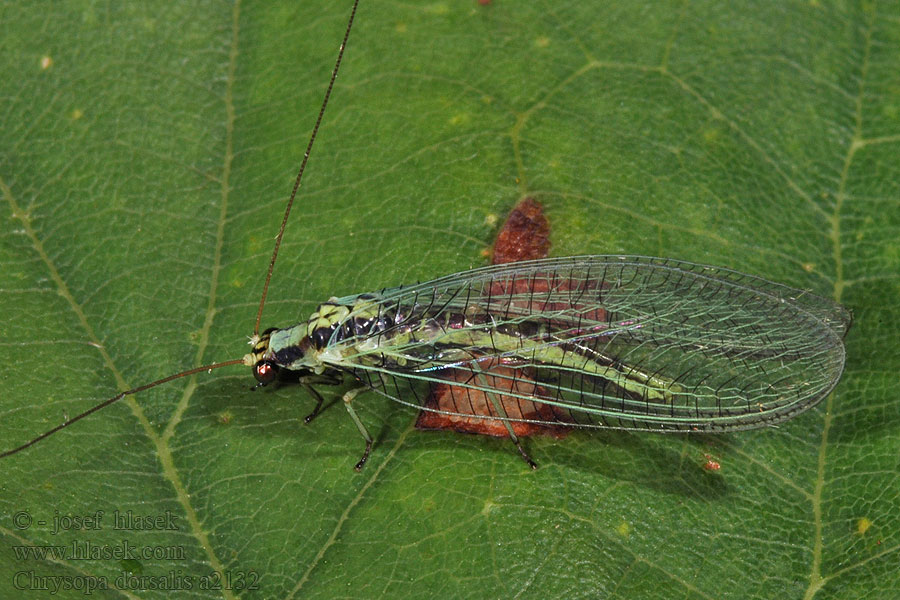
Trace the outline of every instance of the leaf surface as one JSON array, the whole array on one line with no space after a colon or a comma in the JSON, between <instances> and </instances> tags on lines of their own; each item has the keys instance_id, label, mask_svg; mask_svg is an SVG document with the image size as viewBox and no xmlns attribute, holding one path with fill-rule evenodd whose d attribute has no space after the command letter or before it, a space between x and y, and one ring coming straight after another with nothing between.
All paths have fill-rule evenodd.
<instances>
[{"instance_id":1,"label":"leaf surface","mask_svg":"<svg viewBox=\"0 0 900 600\"><path fill-rule=\"evenodd\" d=\"M897 589L900 411L897 399L900 276L900 24L881 3L847 6L722 4L666 6L577 2L387 4L364 0L278 261L262 327L304 320L322 300L481 266L502 216L524 195L542 201L552 225L552 255L616 253L656 255L726 266L836 298L854 311L845 377L823 405L775 429L703 438L600 432L526 442L540 469L532 473L504 440L414 431L415 414L370 393L355 402L377 445L364 472L352 471L364 444L338 401L345 388L321 390L333 405L307 427L301 424L314 402L295 386L251 392L250 370L235 368L183 379L127 399L0 463L0 597L17 597L84 597L82 586L105 579L110 588L95 597L166 598L172 586L188 597L305 598L365 597L884 598ZM74 3L0 9L3 128L0 160L0 438L3 450L15 446L125 388L246 352L272 242L326 85L349 9L349 3L194 3ZM722 465L718 472L704 470L708 454ZM50 544L65 555L37 557Z\"/></svg>"}]
</instances>

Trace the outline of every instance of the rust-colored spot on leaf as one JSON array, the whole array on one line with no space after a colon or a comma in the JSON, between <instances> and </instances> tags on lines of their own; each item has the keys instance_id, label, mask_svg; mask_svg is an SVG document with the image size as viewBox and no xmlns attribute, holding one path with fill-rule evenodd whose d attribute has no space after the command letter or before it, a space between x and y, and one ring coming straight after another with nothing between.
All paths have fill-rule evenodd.
<instances>
[{"instance_id":1,"label":"rust-colored spot on leaf","mask_svg":"<svg viewBox=\"0 0 900 600\"><path fill-rule=\"evenodd\" d=\"M707 471L718 471L721 469L721 465L719 461L709 454L704 454L705 461L701 468Z\"/></svg>"},{"instance_id":2,"label":"rust-colored spot on leaf","mask_svg":"<svg viewBox=\"0 0 900 600\"><path fill-rule=\"evenodd\" d=\"M492 264L503 264L514 262L539 259L547 257L550 246L549 234L550 230L549 222L543 213L543 209L540 203L531 198L525 198L511 211L499 233L494 245Z\"/></svg>"},{"instance_id":3,"label":"rust-colored spot on leaf","mask_svg":"<svg viewBox=\"0 0 900 600\"><path fill-rule=\"evenodd\" d=\"M503 422L493 417L500 416L494 403L485 392L449 383L434 384L416 423L418 429L448 429L463 433L470 433L498 437L508 437L508 431ZM510 424L517 437L525 437L539 434L562 438L569 434L569 428L562 424L570 421L565 410L556 408L548 404L535 402L503 393L508 392L519 395L547 395L546 390L536 382L510 368L495 364L489 368L493 376L485 375L488 384L497 391L495 400L509 419L513 420ZM467 374L455 372L445 376L446 381L464 384ZM534 420L548 421L552 424L526 422ZM444 411L449 414L434 411Z\"/></svg>"},{"instance_id":4,"label":"rust-colored spot on leaf","mask_svg":"<svg viewBox=\"0 0 900 600\"><path fill-rule=\"evenodd\" d=\"M501 313L513 310L518 314L527 313L549 313L563 311L570 308L569 301L548 301L552 291L552 297L575 297L597 291L605 286L593 281L576 278L538 273L530 277L518 277L494 282L490 287L491 301L485 305L487 309ZM601 322L606 320L607 314L604 308L597 308L583 313L586 320Z\"/></svg>"},{"instance_id":5,"label":"rust-colored spot on leaf","mask_svg":"<svg viewBox=\"0 0 900 600\"><path fill-rule=\"evenodd\" d=\"M544 403L535 402L501 393L505 391L520 395L547 395L546 389L523 373L498 365L484 368L492 373L483 375L487 385L499 392L494 402L483 392L451 383L464 383L465 373L451 372L443 377L448 382L433 385L416 422L418 429L438 430L447 429L459 432L499 437L508 437L508 430L503 422L493 417L499 416L495 407L495 401L512 421L510 426L517 437L526 437L539 434L564 438L571 430L563 424L570 421L566 411ZM550 247L550 226L540 203L531 198L525 198L514 207L497 236L493 250L492 265L546 258ZM515 294L533 292L532 310L553 309L541 304L540 292L548 292L552 285L569 290L573 282L560 280L554 283L545 278L538 279L522 278L495 284L491 295L500 299ZM532 419L551 423L529 423Z\"/></svg>"}]
</instances>

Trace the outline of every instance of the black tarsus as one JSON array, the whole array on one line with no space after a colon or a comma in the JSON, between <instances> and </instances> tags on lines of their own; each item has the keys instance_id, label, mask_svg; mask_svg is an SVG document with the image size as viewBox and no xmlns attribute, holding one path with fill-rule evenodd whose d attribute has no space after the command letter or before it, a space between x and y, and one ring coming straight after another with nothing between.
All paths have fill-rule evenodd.
<instances>
[{"instance_id":1,"label":"black tarsus","mask_svg":"<svg viewBox=\"0 0 900 600\"><path fill-rule=\"evenodd\" d=\"M529 466L533 470L537 470L538 466L531 458L527 453L518 440L512 440L522 458Z\"/></svg>"},{"instance_id":2,"label":"black tarsus","mask_svg":"<svg viewBox=\"0 0 900 600\"><path fill-rule=\"evenodd\" d=\"M354 467L357 472L360 472L368 460L373 443L372 441L367 441L365 450L361 458Z\"/></svg>"}]
</instances>

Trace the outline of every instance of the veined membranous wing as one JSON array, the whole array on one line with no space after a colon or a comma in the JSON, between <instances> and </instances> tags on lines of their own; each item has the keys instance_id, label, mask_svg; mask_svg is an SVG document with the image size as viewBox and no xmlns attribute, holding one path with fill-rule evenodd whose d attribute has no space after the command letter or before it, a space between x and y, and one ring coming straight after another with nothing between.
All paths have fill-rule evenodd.
<instances>
[{"instance_id":1,"label":"veined membranous wing","mask_svg":"<svg viewBox=\"0 0 900 600\"><path fill-rule=\"evenodd\" d=\"M416 285L335 299L321 306L308 323L299 325L293 337L306 336L316 351L300 367L348 371L365 384L399 402L424 410L428 383L451 383L452 399L440 412L472 417L472 409L464 409L473 390L552 406L551 417L536 421L576 426L673 431L724 431L754 428L778 423L816 404L831 391L841 375L845 357L842 339L850 323L850 313L829 299L730 270L665 259L627 256L582 256L504 264L464 272Z\"/></svg>"}]
</instances>

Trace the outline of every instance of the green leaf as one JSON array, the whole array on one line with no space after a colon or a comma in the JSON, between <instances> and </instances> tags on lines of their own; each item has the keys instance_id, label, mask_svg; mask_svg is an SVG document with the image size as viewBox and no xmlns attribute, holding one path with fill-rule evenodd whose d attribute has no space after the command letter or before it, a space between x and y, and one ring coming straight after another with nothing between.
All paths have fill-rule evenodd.
<instances>
[{"instance_id":1,"label":"green leaf","mask_svg":"<svg viewBox=\"0 0 900 600\"><path fill-rule=\"evenodd\" d=\"M898 589L900 406L896 401L900 280L900 21L883 5L768 4L638 5L628 2L467 2L387 4L364 0L277 263L262 327L297 323L325 299L480 266L502 216L525 194L543 201L552 225L553 255L592 253L649 254L722 265L834 297L854 311L845 377L823 405L775 429L705 438L601 432L525 441L541 469L531 473L507 441L413 430L414 414L373 394L362 394L355 405L377 442L365 471L353 472L364 443L338 401L307 427L301 422L314 403L296 386L250 392L251 373L235 367L176 381L126 399L0 463L0 596L84 598L84 586L105 579L110 589L93 597L167 598L173 586L193 597L265 598L404 597L831 598L886 597ZM120 391L205 363L246 353L273 238L316 115L350 9L348 2L216 3L73 2L0 8L3 127L0 161L0 449L9 449ZM65 557L35 556L48 545L65 547ZM128 515L160 518L147 521L113 522ZM708 454L722 467L705 471ZM331 402L343 389L322 389Z\"/></svg>"}]
</instances>

